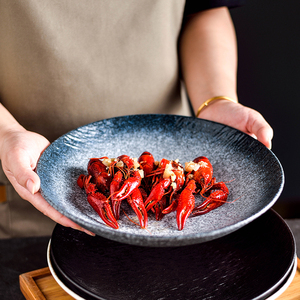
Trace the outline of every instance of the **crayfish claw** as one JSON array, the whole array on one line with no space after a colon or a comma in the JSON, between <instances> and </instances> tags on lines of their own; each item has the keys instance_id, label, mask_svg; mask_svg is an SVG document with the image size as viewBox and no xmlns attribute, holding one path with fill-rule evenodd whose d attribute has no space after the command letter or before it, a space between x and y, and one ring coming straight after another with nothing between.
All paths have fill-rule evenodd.
<instances>
[{"instance_id":1,"label":"crayfish claw","mask_svg":"<svg viewBox=\"0 0 300 300\"><path fill-rule=\"evenodd\" d=\"M98 192L94 193L92 193L87 196L87 199L89 203L92 207L106 224L111 227L115 229L118 229L119 227L118 223L114 216L109 203L108 199L102 194Z\"/></svg>"},{"instance_id":2,"label":"crayfish claw","mask_svg":"<svg viewBox=\"0 0 300 300\"><path fill-rule=\"evenodd\" d=\"M195 199L194 195L196 187L196 183L193 179L188 182L188 183L184 189L181 193L178 199L177 213L176 217L178 229L181 230L184 228L187 219L192 212L194 208L195 203Z\"/></svg>"},{"instance_id":3,"label":"crayfish claw","mask_svg":"<svg viewBox=\"0 0 300 300\"><path fill-rule=\"evenodd\" d=\"M127 199L127 201L134 211L138 217L141 228L146 228L148 224L148 217L147 212L145 208L142 195L140 190L138 189L140 188L135 188L137 189L134 189L130 196Z\"/></svg>"},{"instance_id":4,"label":"crayfish claw","mask_svg":"<svg viewBox=\"0 0 300 300\"><path fill-rule=\"evenodd\" d=\"M162 180L157 184L154 187L151 191L145 202L145 207L148 212L155 204L161 200L165 193L165 190L170 186L171 182L170 178L166 178Z\"/></svg>"},{"instance_id":5,"label":"crayfish claw","mask_svg":"<svg viewBox=\"0 0 300 300\"><path fill-rule=\"evenodd\" d=\"M214 183L210 190L209 191L209 195L203 203L194 208L193 213L194 216L197 216L205 214L219 207L225 203L227 202L229 191L227 187L224 182L217 182L219 183Z\"/></svg>"},{"instance_id":6,"label":"crayfish claw","mask_svg":"<svg viewBox=\"0 0 300 300\"><path fill-rule=\"evenodd\" d=\"M132 193L134 189L139 187L141 183L142 178L139 171L134 171L133 175L124 181L124 183L118 192L114 195L114 199L118 201L120 201L126 198Z\"/></svg>"}]
</instances>

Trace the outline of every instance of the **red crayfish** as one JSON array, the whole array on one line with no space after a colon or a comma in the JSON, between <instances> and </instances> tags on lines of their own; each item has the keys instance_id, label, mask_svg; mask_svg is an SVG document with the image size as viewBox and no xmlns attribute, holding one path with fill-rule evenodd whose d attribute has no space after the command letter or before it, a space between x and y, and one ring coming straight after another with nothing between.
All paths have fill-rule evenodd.
<instances>
[{"instance_id":1,"label":"red crayfish","mask_svg":"<svg viewBox=\"0 0 300 300\"><path fill-rule=\"evenodd\" d=\"M192 161L185 164L185 168L180 164L178 160L168 160L163 158L160 162L156 162L152 154L144 151L138 159L134 159L126 155L122 155L114 159L106 157L94 158L90 159L88 163L88 175L81 174L77 181L78 185L86 191L87 199L90 204L108 226L117 229L119 228L118 221L120 214L121 201L126 200L138 217L141 228L146 228L148 221L148 212L152 211L155 215L156 220L160 220L167 214L176 211L176 216L177 226L179 230L183 229L187 219L190 215L195 216L202 215L220 206L226 202L229 192L227 187L224 182L216 182L216 179L213 175L213 168L209 160L203 156L198 157ZM205 199L201 204L195 206L195 195L199 195Z\"/></svg>"},{"instance_id":2,"label":"red crayfish","mask_svg":"<svg viewBox=\"0 0 300 300\"><path fill-rule=\"evenodd\" d=\"M121 202L125 198L137 215L142 228L146 228L148 220L147 213L145 209L142 194L139 190L142 178L142 170L138 170L136 166L140 165L127 155L122 155L115 159L109 159L108 157L94 158L90 159L88 165L88 176L81 174L77 181L78 186L85 189L87 195L88 201L105 223L109 226L118 229L119 227L117 221L120 215L120 208Z\"/></svg>"}]
</instances>

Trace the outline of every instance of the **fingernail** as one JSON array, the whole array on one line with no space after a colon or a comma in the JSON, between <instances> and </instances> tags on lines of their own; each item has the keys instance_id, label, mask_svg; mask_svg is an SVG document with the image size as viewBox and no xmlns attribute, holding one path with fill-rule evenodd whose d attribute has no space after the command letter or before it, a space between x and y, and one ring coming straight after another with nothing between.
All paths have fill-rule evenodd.
<instances>
[{"instance_id":1,"label":"fingernail","mask_svg":"<svg viewBox=\"0 0 300 300\"><path fill-rule=\"evenodd\" d=\"M32 194L34 194L34 182L30 179L28 179L26 183L26 187L28 191Z\"/></svg>"},{"instance_id":2,"label":"fingernail","mask_svg":"<svg viewBox=\"0 0 300 300\"><path fill-rule=\"evenodd\" d=\"M81 227L71 227L75 230L78 230L87 234L91 236L95 236L95 234L90 231L87 230Z\"/></svg>"},{"instance_id":3,"label":"fingernail","mask_svg":"<svg viewBox=\"0 0 300 300\"><path fill-rule=\"evenodd\" d=\"M87 234L91 236L95 236L96 235L92 232L85 229L83 229L83 233L84 232Z\"/></svg>"},{"instance_id":4,"label":"fingernail","mask_svg":"<svg viewBox=\"0 0 300 300\"><path fill-rule=\"evenodd\" d=\"M269 147L270 151L272 147L272 142L270 140L269 145L268 149Z\"/></svg>"}]
</instances>

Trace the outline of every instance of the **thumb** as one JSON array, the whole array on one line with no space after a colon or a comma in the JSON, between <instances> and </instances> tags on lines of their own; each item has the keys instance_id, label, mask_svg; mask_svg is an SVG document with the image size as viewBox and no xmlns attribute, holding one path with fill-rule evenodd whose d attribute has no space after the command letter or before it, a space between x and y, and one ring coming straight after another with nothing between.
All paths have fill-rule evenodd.
<instances>
[{"instance_id":1,"label":"thumb","mask_svg":"<svg viewBox=\"0 0 300 300\"><path fill-rule=\"evenodd\" d=\"M34 172L29 158L27 158L27 159L23 157L22 159L16 159L12 165L11 166L10 170L17 183L26 189L32 194L34 194L39 190L40 186L40 180L37 174Z\"/></svg>"},{"instance_id":2,"label":"thumb","mask_svg":"<svg viewBox=\"0 0 300 300\"><path fill-rule=\"evenodd\" d=\"M29 178L28 178L26 182L25 187L31 194L34 194L39 191L40 187L40 179L37 174L33 171L32 171Z\"/></svg>"},{"instance_id":3,"label":"thumb","mask_svg":"<svg viewBox=\"0 0 300 300\"><path fill-rule=\"evenodd\" d=\"M256 120L253 125L250 132L254 133L254 134L257 138L257 140L264 144L267 148L271 149L272 143L273 134L273 130L271 127L265 120L261 118Z\"/></svg>"}]
</instances>

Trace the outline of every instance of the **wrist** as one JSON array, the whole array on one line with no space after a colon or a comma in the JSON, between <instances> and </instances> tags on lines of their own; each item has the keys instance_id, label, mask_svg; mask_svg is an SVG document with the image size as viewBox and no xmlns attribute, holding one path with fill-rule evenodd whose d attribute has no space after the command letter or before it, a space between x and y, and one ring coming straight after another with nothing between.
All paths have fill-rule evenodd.
<instances>
[{"instance_id":1,"label":"wrist","mask_svg":"<svg viewBox=\"0 0 300 300\"><path fill-rule=\"evenodd\" d=\"M233 98L225 96L216 96L211 98L210 98L206 100L206 101L201 104L197 110L196 115L196 117L199 117L200 113L207 107L213 103L217 101L224 100L229 101L234 103L238 103L238 102L237 98Z\"/></svg>"},{"instance_id":2,"label":"wrist","mask_svg":"<svg viewBox=\"0 0 300 300\"><path fill-rule=\"evenodd\" d=\"M1 118L0 123L0 160L1 158L1 154L3 146L3 144L8 136L14 132L22 132L26 131L26 129L18 123L14 117L6 110L2 104L0 104L0 114Z\"/></svg>"}]
</instances>

